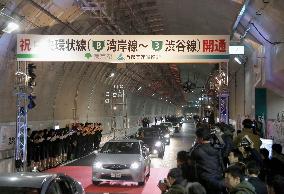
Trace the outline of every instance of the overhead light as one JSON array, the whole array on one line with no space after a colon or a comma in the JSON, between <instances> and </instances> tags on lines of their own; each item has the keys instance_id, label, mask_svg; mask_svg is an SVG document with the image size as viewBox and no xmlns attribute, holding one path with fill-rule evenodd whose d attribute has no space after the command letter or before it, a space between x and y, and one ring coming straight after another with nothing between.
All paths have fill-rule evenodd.
<instances>
[{"instance_id":1,"label":"overhead light","mask_svg":"<svg viewBox=\"0 0 284 194\"><path fill-rule=\"evenodd\" d=\"M114 73L112 73L111 72L110 77L112 77L116 74Z\"/></svg>"},{"instance_id":2,"label":"overhead light","mask_svg":"<svg viewBox=\"0 0 284 194\"><path fill-rule=\"evenodd\" d=\"M153 92L152 96L156 95L154 94Z\"/></svg>"},{"instance_id":3,"label":"overhead light","mask_svg":"<svg viewBox=\"0 0 284 194\"><path fill-rule=\"evenodd\" d=\"M182 107L184 107L183 104Z\"/></svg>"},{"instance_id":4,"label":"overhead light","mask_svg":"<svg viewBox=\"0 0 284 194\"><path fill-rule=\"evenodd\" d=\"M164 98L161 97L160 99L162 100Z\"/></svg>"},{"instance_id":5,"label":"overhead light","mask_svg":"<svg viewBox=\"0 0 284 194\"><path fill-rule=\"evenodd\" d=\"M168 101L166 98L166 103Z\"/></svg>"},{"instance_id":6,"label":"overhead light","mask_svg":"<svg viewBox=\"0 0 284 194\"><path fill-rule=\"evenodd\" d=\"M14 31L19 29L19 25L17 23L13 22L9 22L7 25L2 31L6 33L12 33Z\"/></svg>"},{"instance_id":7,"label":"overhead light","mask_svg":"<svg viewBox=\"0 0 284 194\"><path fill-rule=\"evenodd\" d=\"M206 107L210 109L212 107L209 105Z\"/></svg>"},{"instance_id":8,"label":"overhead light","mask_svg":"<svg viewBox=\"0 0 284 194\"><path fill-rule=\"evenodd\" d=\"M116 110L118 108L115 106L114 105L113 110Z\"/></svg>"},{"instance_id":9,"label":"overhead light","mask_svg":"<svg viewBox=\"0 0 284 194\"><path fill-rule=\"evenodd\" d=\"M239 16L242 16L244 13L246 9L246 4L244 4L239 14Z\"/></svg>"},{"instance_id":10,"label":"overhead light","mask_svg":"<svg viewBox=\"0 0 284 194\"><path fill-rule=\"evenodd\" d=\"M141 85L138 89L138 91L142 89Z\"/></svg>"},{"instance_id":11,"label":"overhead light","mask_svg":"<svg viewBox=\"0 0 284 194\"><path fill-rule=\"evenodd\" d=\"M203 100L201 99L203 98L199 98L199 101Z\"/></svg>"},{"instance_id":12,"label":"overhead light","mask_svg":"<svg viewBox=\"0 0 284 194\"><path fill-rule=\"evenodd\" d=\"M238 57L235 57L234 59L238 64L242 64L242 63Z\"/></svg>"}]
</instances>

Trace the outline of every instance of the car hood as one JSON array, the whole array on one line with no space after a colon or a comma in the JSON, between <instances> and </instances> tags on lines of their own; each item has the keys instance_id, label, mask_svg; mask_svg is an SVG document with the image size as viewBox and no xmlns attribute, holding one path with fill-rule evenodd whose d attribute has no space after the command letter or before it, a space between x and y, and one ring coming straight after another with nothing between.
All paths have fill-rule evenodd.
<instances>
[{"instance_id":1,"label":"car hood","mask_svg":"<svg viewBox=\"0 0 284 194\"><path fill-rule=\"evenodd\" d=\"M100 153L96 155L95 162L99 162L98 161L104 164L130 164L136 161L137 162L142 161L142 156L141 156L138 154L108 154Z\"/></svg>"},{"instance_id":2,"label":"car hood","mask_svg":"<svg viewBox=\"0 0 284 194\"><path fill-rule=\"evenodd\" d=\"M152 145L156 145L154 144L158 141L162 141L156 138L144 138L143 141L144 143L150 146Z\"/></svg>"}]
</instances>

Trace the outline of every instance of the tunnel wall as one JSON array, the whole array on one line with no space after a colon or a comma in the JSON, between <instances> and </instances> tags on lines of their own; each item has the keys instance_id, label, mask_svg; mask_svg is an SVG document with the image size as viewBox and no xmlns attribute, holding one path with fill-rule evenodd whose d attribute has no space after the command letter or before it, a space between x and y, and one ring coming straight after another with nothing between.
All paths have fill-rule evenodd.
<instances>
[{"instance_id":1,"label":"tunnel wall","mask_svg":"<svg viewBox=\"0 0 284 194\"><path fill-rule=\"evenodd\" d=\"M117 77L110 79L107 75L107 68L108 64L98 63L79 63L49 62L43 63L39 62L35 62L36 66L35 72L36 76L36 86L34 90L36 97L35 101L36 107L28 111L28 126L33 130L40 130L46 128L53 128L55 124L64 127L68 124L76 122L102 122L104 131L102 140L104 141L113 138L114 134L110 128L112 113L109 105L105 104L105 92L110 91L114 84L127 84L128 78L124 79L121 74ZM0 40L1 49L0 56L0 126L10 126L15 127L16 122L16 97L14 88L15 70L16 65L15 54L15 36L11 35L3 34ZM143 93L139 95L126 90L127 100L127 105L128 127L127 134L131 134L141 126L141 118L148 117L153 121L154 116L176 114L176 106L151 97L143 96ZM0 150L0 172L8 171L12 171L14 167L13 150ZM121 128L123 128L121 111L119 107L115 114L116 116L118 130L116 136L124 136L125 132Z\"/></svg>"},{"instance_id":2,"label":"tunnel wall","mask_svg":"<svg viewBox=\"0 0 284 194\"><path fill-rule=\"evenodd\" d=\"M247 54L247 58L246 63L242 64L238 64L234 59L234 55L231 59L229 65L230 76L229 87L229 114L230 122L236 125L237 129L240 129L240 122L246 117L254 118L255 110L255 83L254 66L257 62L258 50L249 48L250 47L244 47Z\"/></svg>"}]
</instances>

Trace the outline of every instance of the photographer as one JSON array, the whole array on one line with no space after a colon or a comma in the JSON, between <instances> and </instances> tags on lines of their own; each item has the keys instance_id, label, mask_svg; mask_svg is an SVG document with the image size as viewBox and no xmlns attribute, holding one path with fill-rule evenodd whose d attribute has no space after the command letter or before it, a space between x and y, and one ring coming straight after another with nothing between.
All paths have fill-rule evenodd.
<instances>
[{"instance_id":1,"label":"photographer","mask_svg":"<svg viewBox=\"0 0 284 194\"><path fill-rule=\"evenodd\" d=\"M244 143L245 137L246 139L250 145L248 145L252 148L255 148L258 152L260 149L260 147L262 143L259 136L253 133L253 127L254 129L253 123L250 119L246 119L242 122L243 126L243 130L237 136L234 141L235 146L239 147L242 143Z\"/></svg>"},{"instance_id":2,"label":"photographer","mask_svg":"<svg viewBox=\"0 0 284 194\"><path fill-rule=\"evenodd\" d=\"M187 183L187 181L183 179L181 169L177 168L174 168L169 171L169 172L166 179L160 181L158 185L159 189L161 190L162 194L186 194L185 187Z\"/></svg>"},{"instance_id":3,"label":"photographer","mask_svg":"<svg viewBox=\"0 0 284 194\"><path fill-rule=\"evenodd\" d=\"M192 173L189 165L188 164L188 153L185 151L179 151L177 154L177 167L181 169L182 170L182 174L183 178L187 180L189 183L191 180L191 175Z\"/></svg>"},{"instance_id":4,"label":"photographer","mask_svg":"<svg viewBox=\"0 0 284 194\"><path fill-rule=\"evenodd\" d=\"M196 137L197 135L196 143L190 151L190 157L192 169L196 172L191 173L198 180L194 180L201 183L205 188L208 194L213 193L211 194L215 194L222 193L225 187L223 180L223 168L224 170L223 163L221 153L221 149L216 148L212 145L210 141L211 137L211 133L209 128L205 125L204 125L196 130Z\"/></svg>"}]
</instances>

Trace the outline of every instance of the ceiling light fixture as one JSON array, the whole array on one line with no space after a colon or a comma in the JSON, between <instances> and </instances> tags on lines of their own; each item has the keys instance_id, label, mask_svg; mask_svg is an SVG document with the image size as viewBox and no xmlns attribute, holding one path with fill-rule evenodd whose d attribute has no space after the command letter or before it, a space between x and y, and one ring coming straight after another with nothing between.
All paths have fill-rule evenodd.
<instances>
[{"instance_id":1,"label":"ceiling light fixture","mask_svg":"<svg viewBox=\"0 0 284 194\"><path fill-rule=\"evenodd\" d=\"M17 23L13 22L9 22L7 25L2 31L6 33L12 33L14 31L19 29L19 25Z\"/></svg>"},{"instance_id":2,"label":"ceiling light fixture","mask_svg":"<svg viewBox=\"0 0 284 194\"><path fill-rule=\"evenodd\" d=\"M238 57L235 57L234 59L238 64L242 64L242 63Z\"/></svg>"},{"instance_id":3,"label":"ceiling light fixture","mask_svg":"<svg viewBox=\"0 0 284 194\"><path fill-rule=\"evenodd\" d=\"M141 85L138 89L138 91L142 89Z\"/></svg>"},{"instance_id":4,"label":"ceiling light fixture","mask_svg":"<svg viewBox=\"0 0 284 194\"><path fill-rule=\"evenodd\" d=\"M114 77L115 73L112 73L111 72L110 77Z\"/></svg>"}]
</instances>

